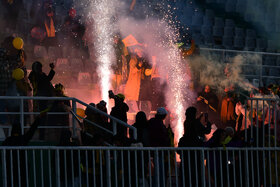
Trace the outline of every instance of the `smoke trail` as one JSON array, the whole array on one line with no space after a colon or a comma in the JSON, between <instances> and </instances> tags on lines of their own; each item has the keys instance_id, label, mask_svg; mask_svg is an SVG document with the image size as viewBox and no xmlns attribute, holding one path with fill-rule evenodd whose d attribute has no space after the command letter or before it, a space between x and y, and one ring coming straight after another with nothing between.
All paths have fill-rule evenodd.
<instances>
[{"instance_id":1,"label":"smoke trail","mask_svg":"<svg viewBox=\"0 0 280 187\"><path fill-rule=\"evenodd\" d=\"M98 63L97 71L99 76L101 89L101 95L102 99L108 102L108 91L111 85L110 81L111 75L111 65L114 60L112 42L114 24L112 22L112 18L114 15L114 8L115 0L93 0L90 4L90 8L89 15L92 20L94 20L94 24L92 26L92 31L96 32L95 36L96 36L94 43L95 44L95 48L97 55L97 65Z\"/></svg>"}]
</instances>

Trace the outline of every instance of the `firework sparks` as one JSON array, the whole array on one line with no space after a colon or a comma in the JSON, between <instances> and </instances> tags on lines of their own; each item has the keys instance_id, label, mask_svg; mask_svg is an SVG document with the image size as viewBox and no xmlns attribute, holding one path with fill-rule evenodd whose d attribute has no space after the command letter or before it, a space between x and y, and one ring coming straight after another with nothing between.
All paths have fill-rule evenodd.
<instances>
[{"instance_id":1,"label":"firework sparks","mask_svg":"<svg viewBox=\"0 0 280 187\"><path fill-rule=\"evenodd\" d=\"M168 47L168 61L170 62L167 68L168 74L169 75L168 80L167 101L167 105L170 110L175 113L176 119L172 123L172 128L175 135L174 140L176 147L179 140L182 136L184 132L183 124L185 116L185 109L192 99L193 95L192 91L188 88L190 80L190 77L186 73L187 67L182 60L179 50L176 46L177 41L179 37L178 27L177 29L176 26L177 22L173 21L172 15L173 17L173 12L172 7L168 5L163 18L163 22L168 23L166 26L165 34L168 39L168 43L163 44ZM185 100L186 96L188 99L188 101Z\"/></svg>"},{"instance_id":2,"label":"firework sparks","mask_svg":"<svg viewBox=\"0 0 280 187\"><path fill-rule=\"evenodd\" d=\"M98 73L100 81L101 91L101 95L102 99L108 102L108 90L110 89L111 85L110 79L111 75L111 65L113 61L113 47L112 40L114 24L112 22L112 18L114 15L114 0L92 0L90 8L95 14L90 15L93 20L94 18L94 25L92 25L93 29L92 30L96 32L97 37L95 42L95 46L97 55L98 67Z\"/></svg>"}]
</instances>

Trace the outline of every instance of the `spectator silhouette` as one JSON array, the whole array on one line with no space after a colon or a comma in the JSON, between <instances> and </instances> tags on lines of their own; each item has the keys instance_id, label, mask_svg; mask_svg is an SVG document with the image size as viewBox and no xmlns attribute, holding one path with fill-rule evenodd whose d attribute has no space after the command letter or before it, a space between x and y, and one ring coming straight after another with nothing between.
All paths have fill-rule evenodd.
<instances>
[{"instance_id":1,"label":"spectator silhouette","mask_svg":"<svg viewBox=\"0 0 280 187\"><path fill-rule=\"evenodd\" d=\"M28 78L29 78L33 88L33 96L42 96L49 97L53 96L54 93L54 89L51 83L51 81L53 78L55 74L54 68L54 64L52 63L49 65L51 69L48 75L45 74L42 70L42 64L37 61L32 64L32 70ZM38 102L36 101L33 102L33 110L36 111L43 111L48 109L49 101L47 100L38 100ZM45 135L45 133L44 129L40 129L40 136L39 134L40 139L44 139ZM47 120L46 117L43 121L42 119L42 125L46 125L45 124Z\"/></svg>"},{"instance_id":2,"label":"spectator silhouette","mask_svg":"<svg viewBox=\"0 0 280 187\"><path fill-rule=\"evenodd\" d=\"M83 145L91 145L93 140L92 138L93 138L96 132L96 130L99 130L95 126L89 123L89 121L96 123L97 119L97 113L93 110L91 108L87 107L85 111L86 118L84 119L87 119L83 121L83 131L81 133L81 137ZM89 105L95 108L96 107L94 103L90 103Z\"/></svg>"},{"instance_id":3,"label":"spectator silhouette","mask_svg":"<svg viewBox=\"0 0 280 187\"><path fill-rule=\"evenodd\" d=\"M42 64L39 62L37 61L32 64L32 70L30 73L29 77L28 77L32 85L33 89L33 96L43 96L50 97L54 95L54 89L51 83L51 81L53 78L55 74L54 68L54 64L52 63L49 65L51 69L48 75L45 74L42 70ZM40 112L41 111L47 109L48 105L48 101L39 101L39 105L38 107ZM39 111L38 110L34 110L37 111Z\"/></svg>"},{"instance_id":4,"label":"spectator silhouette","mask_svg":"<svg viewBox=\"0 0 280 187\"><path fill-rule=\"evenodd\" d=\"M69 127L70 122L69 119L69 114L51 114L53 115L48 115L48 124L51 126L62 126ZM68 100L55 100L50 107L49 111L52 112L69 112L71 109L70 101ZM60 128L52 128L46 130L47 134L48 140L56 142L59 142L62 129ZM64 93L64 86L60 83L55 85L54 93L56 97L67 97Z\"/></svg>"},{"instance_id":5,"label":"spectator silhouette","mask_svg":"<svg viewBox=\"0 0 280 187\"><path fill-rule=\"evenodd\" d=\"M146 117L146 114L142 111L141 111L136 114L136 120L134 124L132 126L136 128L137 130L137 142L141 142L145 147L149 146L149 132L148 127L149 129L148 121ZM130 130L130 137L133 137L133 132L134 131Z\"/></svg>"},{"instance_id":6,"label":"spectator silhouette","mask_svg":"<svg viewBox=\"0 0 280 187\"><path fill-rule=\"evenodd\" d=\"M108 117L104 115L100 114L98 114L98 122L99 122L98 124L102 125L106 128L108 128ZM108 113L106 105L108 104L103 100L101 100L96 106L96 108L107 114Z\"/></svg>"},{"instance_id":7,"label":"spectator silhouette","mask_svg":"<svg viewBox=\"0 0 280 187\"><path fill-rule=\"evenodd\" d=\"M203 142L205 138L205 135L210 133L211 131L211 123L207 120L206 119L207 127L206 127L200 122L200 118L196 118L197 109L194 107L189 107L186 111L185 116L186 114L186 119L184 123L184 134L182 138L180 139L179 143L179 147L199 147L203 146Z\"/></svg>"},{"instance_id":8,"label":"spectator silhouette","mask_svg":"<svg viewBox=\"0 0 280 187\"><path fill-rule=\"evenodd\" d=\"M112 109L110 115L117 118L122 121L126 123L127 123L127 113L129 109L128 105L125 103L124 102L125 96L122 94L114 95L112 91L109 91L109 97L114 99L115 103L115 105ZM127 137L127 128L120 124L117 124L117 134ZM112 122L111 120L111 125L113 125Z\"/></svg>"},{"instance_id":9,"label":"spectator silhouette","mask_svg":"<svg viewBox=\"0 0 280 187\"><path fill-rule=\"evenodd\" d=\"M6 159L7 167L7 172L6 170L7 178L7 186L11 186L12 178L14 186L19 186L21 183L21 186L27 186L26 181L26 168L28 164L26 161L27 161L26 154L25 156L25 151L21 150L20 149L19 154L18 154L17 150L8 150L6 154ZM32 138L36 130L40 124L42 118L45 114L46 113L41 113L35 120L28 131L24 134L21 134L21 129L20 124L13 124L12 133L11 131L11 136L6 138L2 145L5 146L27 146L30 141Z\"/></svg>"},{"instance_id":10,"label":"spectator silhouette","mask_svg":"<svg viewBox=\"0 0 280 187\"><path fill-rule=\"evenodd\" d=\"M203 91L198 94L199 95L197 99L197 108L199 112L203 112L206 113L206 111L209 115L209 120L217 125L221 124L220 123L218 111L218 102L219 104L218 98L209 85L205 85L205 87Z\"/></svg>"},{"instance_id":11,"label":"spectator silhouette","mask_svg":"<svg viewBox=\"0 0 280 187\"><path fill-rule=\"evenodd\" d=\"M211 131L211 124L206 117L207 128L200 122L201 116L200 118L196 118L197 109L194 107L189 107L186 111L185 116L186 114L186 119L184 123L184 134L182 138L180 138L179 142L178 147L202 147L204 142L205 134L209 134ZM197 186L201 186L201 181L196 179L201 177L201 167L203 167L203 158L201 158L201 156L200 152L196 151L190 151L189 154L185 151L181 151L179 153L182 161L180 167L181 167L181 172L184 165L184 171L185 183L186 185ZM182 172L181 174L182 177Z\"/></svg>"},{"instance_id":12,"label":"spectator silhouette","mask_svg":"<svg viewBox=\"0 0 280 187\"><path fill-rule=\"evenodd\" d=\"M161 107L162 108L158 108L155 117L150 119L149 122L149 130L150 136L149 134L150 140L150 146L153 147L169 147L170 145L170 143L167 129L163 122L167 115L167 110L166 112L165 108Z\"/></svg>"},{"instance_id":13,"label":"spectator silhouette","mask_svg":"<svg viewBox=\"0 0 280 187\"><path fill-rule=\"evenodd\" d=\"M221 122L222 122L224 126L230 126L234 128L235 128L236 123L235 114L235 107L234 109L235 103L235 97L234 93L227 88L225 90L225 96L222 100L221 111Z\"/></svg>"},{"instance_id":14,"label":"spectator silhouette","mask_svg":"<svg viewBox=\"0 0 280 187\"><path fill-rule=\"evenodd\" d=\"M153 147L170 147L171 143L169 139L168 131L166 127L163 122L167 115L167 112L165 108L161 107L159 109L158 107L155 117L150 119L148 124L149 126L149 132L150 146ZM165 155L161 153L157 152L153 155L154 162L154 166L155 170L153 184L155 185L164 186L165 182L165 175L169 172L166 172L167 167L165 162L164 164L165 156ZM159 179L159 185L157 182Z\"/></svg>"}]
</instances>

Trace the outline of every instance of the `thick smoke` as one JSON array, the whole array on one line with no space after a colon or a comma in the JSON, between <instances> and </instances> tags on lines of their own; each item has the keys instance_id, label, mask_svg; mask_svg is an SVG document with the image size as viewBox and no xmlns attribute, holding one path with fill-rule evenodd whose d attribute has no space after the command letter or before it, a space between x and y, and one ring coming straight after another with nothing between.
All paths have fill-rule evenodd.
<instances>
[{"instance_id":1,"label":"thick smoke","mask_svg":"<svg viewBox=\"0 0 280 187\"><path fill-rule=\"evenodd\" d=\"M198 56L189 61L192 73L198 80L201 85L208 85L214 89L219 93L222 93L226 87L227 88L232 87L232 86L240 88L247 91L251 91L254 88L253 85L249 84L247 79L242 75L242 71L249 67L252 73L258 71L258 66L261 61L261 57L258 55L244 55L240 54L228 59L229 63L225 63L221 61L218 61L210 56ZM257 67L253 69L252 67Z\"/></svg>"}]
</instances>

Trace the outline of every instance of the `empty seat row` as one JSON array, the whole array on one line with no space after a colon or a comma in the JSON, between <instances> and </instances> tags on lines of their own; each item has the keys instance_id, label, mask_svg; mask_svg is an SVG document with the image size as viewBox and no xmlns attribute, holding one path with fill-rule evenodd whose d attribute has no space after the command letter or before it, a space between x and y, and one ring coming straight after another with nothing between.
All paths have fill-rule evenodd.
<instances>
[{"instance_id":1,"label":"empty seat row","mask_svg":"<svg viewBox=\"0 0 280 187\"><path fill-rule=\"evenodd\" d=\"M75 48L61 47L52 47L52 46L47 49L45 46L37 45L35 45L33 51L34 56L37 58L54 59L64 57L80 57L83 55L81 51Z\"/></svg>"}]
</instances>

